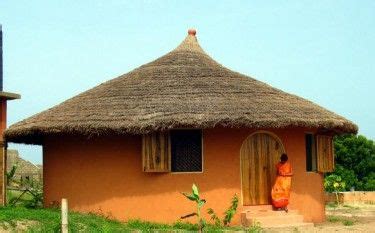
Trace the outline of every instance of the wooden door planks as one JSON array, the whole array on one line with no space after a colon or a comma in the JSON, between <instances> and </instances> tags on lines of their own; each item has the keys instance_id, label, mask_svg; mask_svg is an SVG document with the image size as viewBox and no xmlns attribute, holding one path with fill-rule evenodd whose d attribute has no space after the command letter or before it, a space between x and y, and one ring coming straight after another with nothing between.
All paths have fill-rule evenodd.
<instances>
[{"instance_id":1,"label":"wooden door planks","mask_svg":"<svg viewBox=\"0 0 375 233\"><path fill-rule=\"evenodd\" d=\"M243 205L255 205L270 204L270 192L276 177L276 170L275 166L279 160L281 154L285 152L280 140L271 134L265 133L256 133L247 138L243 143L240 150L241 164L242 191L243 201Z\"/></svg>"}]
</instances>

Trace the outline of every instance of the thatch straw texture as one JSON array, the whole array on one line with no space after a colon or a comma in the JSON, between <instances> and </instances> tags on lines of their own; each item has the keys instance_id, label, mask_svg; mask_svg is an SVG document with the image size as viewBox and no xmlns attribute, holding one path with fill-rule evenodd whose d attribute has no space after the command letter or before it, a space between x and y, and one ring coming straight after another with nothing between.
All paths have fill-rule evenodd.
<instances>
[{"instance_id":1,"label":"thatch straw texture","mask_svg":"<svg viewBox=\"0 0 375 233\"><path fill-rule=\"evenodd\" d=\"M35 115L13 125L4 133L7 141L37 144L42 144L44 136L65 134L93 136L131 133L138 134L159 130L185 127L194 128L209 128L217 126L230 127L275 128L298 127L317 128L338 133L357 133L356 125L342 117L302 98L284 92L252 78L230 70L219 64L206 54L199 45L195 35L189 34L186 38L176 49L154 61L78 95L52 108Z\"/></svg>"}]
</instances>

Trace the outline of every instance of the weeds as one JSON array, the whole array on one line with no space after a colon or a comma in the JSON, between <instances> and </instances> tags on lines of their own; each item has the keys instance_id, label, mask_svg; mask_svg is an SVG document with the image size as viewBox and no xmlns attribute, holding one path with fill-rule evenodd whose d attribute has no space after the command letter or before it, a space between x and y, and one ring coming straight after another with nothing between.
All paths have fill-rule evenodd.
<instances>
[{"instance_id":1,"label":"weeds","mask_svg":"<svg viewBox=\"0 0 375 233\"><path fill-rule=\"evenodd\" d=\"M328 216L327 219L329 222L334 223L341 222L342 224L346 226L350 226L354 225L355 221L355 220L350 219L343 217L332 215L330 216Z\"/></svg>"},{"instance_id":2,"label":"weeds","mask_svg":"<svg viewBox=\"0 0 375 233\"><path fill-rule=\"evenodd\" d=\"M343 225L347 226L351 226L354 225L354 221L350 220L344 220L342 221Z\"/></svg>"},{"instance_id":3,"label":"weeds","mask_svg":"<svg viewBox=\"0 0 375 233\"><path fill-rule=\"evenodd\" d=\"M216 226L222 226L220 225L228 226L235 214L237 210L238 204L238 200L239 202L237 195L235 194L231 201L231 205L228 208L224 213L224 216L222 222L220 219L213 209L211 208L208 209L207 213L211 216L211 220L213 220Z\"/></svg>"},{"instance_id":4,"label":"weeds","mask_svg":"<svg viewBox=\"0 0 375 233\"><path fill-rule=\"evenodd\" d=\"M263 231L259 222L255 222L255 220L252 224L247 230L248 233L259 233L263 232Z\"/></svg>"},{"instance_id":5,"label":"weeds","mask_svg":"<svg viewBox=\"0 0 375 233\"><path fill-rule=\"evenodd\" d=\"M333 223L341 221L341 218L337 216L328 216L327 219L328 221Z\"/></svg>"}]
</instances>

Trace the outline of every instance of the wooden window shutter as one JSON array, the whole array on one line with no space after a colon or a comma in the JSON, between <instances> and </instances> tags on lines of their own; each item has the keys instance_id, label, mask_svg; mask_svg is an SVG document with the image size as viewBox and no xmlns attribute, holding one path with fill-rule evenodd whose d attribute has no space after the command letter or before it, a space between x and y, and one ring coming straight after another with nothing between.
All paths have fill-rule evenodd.
<instances>
[{"instance_id":1,"label":"wooden window shutter","mask_svg":"<svg viewBox=\"0 0 375 233\"><path fill-rule=\"evenodd\" d=\"M331 136L321 135L317 135L317 155L318 171L321 172L333 172L334 168L334 156L333 141L333 137Z\"/></svg>"},{"instance_id":2,"label":"wooden window shutter","mask_svg":"<svg viewBox=\"0 0 375 233\"><path fill-rule=\"evenodd\" d=\"M144 172L169 172L170 170L170 141L168 132L157 132L152 134L143 135L142 140L142 163Z\"/></svg>"}]
</instances>

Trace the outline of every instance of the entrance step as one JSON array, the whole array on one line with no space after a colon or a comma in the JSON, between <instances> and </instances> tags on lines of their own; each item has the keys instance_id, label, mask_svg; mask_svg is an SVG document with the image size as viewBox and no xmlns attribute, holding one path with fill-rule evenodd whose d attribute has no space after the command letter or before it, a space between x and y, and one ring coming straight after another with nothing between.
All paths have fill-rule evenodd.
<instances>
[{"instance_id":1,"label":"entrance step","mask_svg":"<svg viewBox=\"0 0 375 233\"><path fill-rule=\"evenodd\" d=\"M263 217L263 216L267 217L272 216L285 216L285 215L289 216L296 215L300 216L297 210L289 210L287 214L285 211L280 211L264 210L260 210L256 211L250 210L252 211L246 211L246 215L248 218L252 218L254 216L259 217Z\"/></svg>"},{"instance_id":2,"label":"entrance step","mask_svg":"<svg viewBox=\"0 0 375 233\"><path fill-rule=\"evenodd\" d=\"M249 211L254 210L254 211L261 210L273 210L273 209L272 205L255 205L253 206L243 206L243 210L245 211Z\"/></svg>"},{"instance_id":3,"label":"entrance step","mask_svg":"<svg viewBox=\"0 0 375 233\"><path fill-rule=\"evenodd\" d=\"M244 207L244 211L241 214L241 221L243 225L247 227L255 225L258 225L263 228L294 228L309 227L313 227L313 223L307 223L303 222L303 216L299 214L297 210L291 210L287 213L284 211L276 211L272 210L272 206L264 205L260 206L252 206Z\"/></svg>"}]
</instances>

